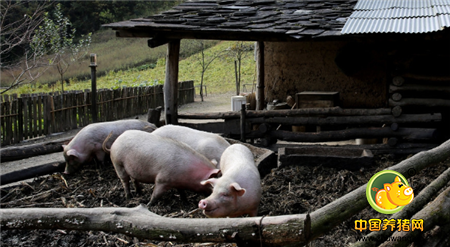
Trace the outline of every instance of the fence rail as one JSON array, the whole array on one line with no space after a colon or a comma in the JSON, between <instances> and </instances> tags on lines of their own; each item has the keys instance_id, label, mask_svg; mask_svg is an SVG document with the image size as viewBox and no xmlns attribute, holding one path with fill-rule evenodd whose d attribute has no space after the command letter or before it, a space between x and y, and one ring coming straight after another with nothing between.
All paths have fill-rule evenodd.
<instances>
[{"instance_id":1,"label":"fence rail","mask_svg":"<svg viewBox=\"0 0 450 247\"><path fill-rule=\"evenodd\" d=\"M1 107L1 141L2 145L6 145L14 143L19 143L20 141L85 126L92 123L91 107L91 93L89 89L84 91L70 91L63 94L59 93L43 94L31 94L27 95L23 94L19 97L16 95L3 95L0 97ZM163 85L155 86L112 89L102 89L97 91L97 118L99 122L116 120L147 113L148 109L164 105L163 92ZM185 81L179 83L179 91L178 104L180 105L193 102L195 93L193 81Z\"/></svg>"}]
</instances>

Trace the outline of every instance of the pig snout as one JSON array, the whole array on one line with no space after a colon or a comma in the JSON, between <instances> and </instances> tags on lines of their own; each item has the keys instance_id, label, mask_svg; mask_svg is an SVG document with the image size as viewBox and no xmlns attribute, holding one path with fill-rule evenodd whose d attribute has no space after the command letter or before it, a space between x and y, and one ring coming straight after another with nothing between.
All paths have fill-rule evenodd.
<instances>
[{"instance_id":1,"label":"pig snout","mask_svg":"<svg viewBox=\"0 0 450 247\"><path fill-rule=\"evenodd\" d=\"M200 200L199 205L198 203L199 208L204 210L205 209L207 208L207 201L205 200Z\"/></svg>"},{"instance_id":2,"label":"pig snout","mask_svg":"<svg viewBox=\"0 0 450 247\"><path fill-rule=\"evenodd\" d=\"M203 210L204 214L208 216L209 217L211 217L211 213L217 209L217 208L212 201L209 201L205 199L201 199L198 205L199 209Z\"/></svg>"}]
</instances>

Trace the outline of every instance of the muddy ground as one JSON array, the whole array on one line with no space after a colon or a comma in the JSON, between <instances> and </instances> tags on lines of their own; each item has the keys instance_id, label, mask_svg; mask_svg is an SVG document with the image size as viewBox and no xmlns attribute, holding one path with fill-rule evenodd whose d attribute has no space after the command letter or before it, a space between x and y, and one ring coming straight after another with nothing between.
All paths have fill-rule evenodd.
<instances>
[{"instance_id":1,"label":"muddy ground","mask_svg":"<svg viewBox=\"0 0 450 247\"><path fill-rule=\"evenodd\" d=\"M152 185L145 185L143 195L137 195L130 201L126 200L121 184L111 164L98 170L91 164L72 176L58 174L38 178L31 182L8 188L1 189L1 208L15 208L39 207L53 208L76 207L89 208L96 207L134 207L140 204L148 204L152 190ZM280 169L275 169L262 180L263 195L258 214L270 216L311 212L322 207L355 189L367 182L373 174L399 161L385 156L377 157L374 167L354 172L321 167L297 166ZM124 235L105 232L63 231L65 230L1 230L1 246L156 246L202 246L202 244L182 244L171 242L157 242L129 237ZM171 189L156 205L149 207L150 211L166 217L204 218L201 211L195 211L199 200L204 196L187 192L188 197L187 201L181 200L178 191ZM369 207L360 213L347 220L322 237L312 242L311 246L346 246L364 235L354 230L354 219L386 218ZM416 195L435 178L450 166L450 159L438 165L421 171L409 181ZM233 246L233 244L213 245L216 246Z\"/></svg>"},{"instance_id":2,"label":"muddy ground","mask_svg":"<svg viewBox=\"0 0 450 247\"><path fill-rule=\"evenodd\" d=\"M313 167L299 165L280 169L275 169L262 180L262 198L258 212L259 216L271 216L312 212L339 198L366 183L377 172L383 169L396 164L407 157L375 156L373 165L358 171L341 170L319 166ZM104 207L134 207L140 204L148 204L152 190L152 185L144 185L144 189L141 195L134 194L134 199L126 200L122 186L111 164L98 168L93 164L86 165L77 173L70 176L57 173L50 176L43 176L16 186L2 187L1 192L1 208L20 208L37 207L54 208L77 207L81 208ZM54 229L55 230L1 230L1 246L183 246L237 246L232 243L225 244L158 242L130 237L125 235L107 232L83 231L70 231ZM187 201L181 199L178 191L172 190L167 193L154 205L148 209L161 216L181 218L205 218L201 211L196 211L198 201L205 197L194 193L187 192ZM362 211L334 228L323 236L313 241L309 246L347 246L365 235L368 231L359 232L354 229L354 221L358 219L387 218L368 207ZM408 180L416 195L426 186L443 172L450 167L450 159L432 167L424 169ZM421 246L426 239L433 237L431 233L425 233L413 246Z\"/></svg>"}]
</instances>

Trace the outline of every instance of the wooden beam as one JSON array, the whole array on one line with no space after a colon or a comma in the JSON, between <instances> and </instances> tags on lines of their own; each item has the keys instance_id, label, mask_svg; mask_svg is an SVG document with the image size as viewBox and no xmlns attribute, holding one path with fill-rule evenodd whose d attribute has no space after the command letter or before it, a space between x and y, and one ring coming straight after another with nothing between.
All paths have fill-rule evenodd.
<instances>
[{"instance_id":1,"label":"wooden beam","mask_svg":"<svg viewBox=\"0 0 450 247\"><path fill-rule=\"evenodd\" d=\"M166 124L178 124L178 95L178 82L179 60L180 40L171 40L168 44L167 54L166 59L166 73L164 87L164 102L165 116Z\"/></svg>"},{"instance_id":2,"label":"wooden beam","mask_svg":"<svg viewBox=\"0 0 450 247\"><path fill-rule=\"evenodd\" d=\"M367 109L343 109L339 107L330 107L328 108L309 108L286 110L276 110L258 111L250 110L246 112L246 117L250 118L267 117L279 117L296 116L300 116L307 117L320 115L321 116L363 116L386 115L391 115L391 108ZM188 119L231 119L240 117L240 113L235 111L231 111L227 112L203 113L189 113L179 114L179 118Z\"/></svg>"},{"instance_id":3,"label":"wooden beam","mask_svg":"<svg viewBox=\"0 0 450 247\"><path fill-rule=\"evenodd\" d=\"M148 46L151 48L155 48L160 46L163 45L167 44L170 41L164 38L155 37L148 40Z\"/></svg>"},{"instance_id":4,"label":"wooden beam","mask_svg":"<svg viewBox=\"0 0 450 247\"><path fill-rule=\"evenodd\" d=\"M450 100L433 98L404 98L397 102L391 99L389 99L389 105L393 107L394 106L416 106L437 107L450 107Z\"/></svg>"},{"instance_id":5,"label":"wooden beam","mask_svg":"<svg viewBox=\"0 0 450 247\"><path fill-rule=\"evenodd\" d=\"M265 82L265 78L264 57L264 42L262 41L258 41L257 44L257 84L256 105L256 110L263 110L264 108L264 101L265 97L264 96Z\"/></svg>"}]
</instances>

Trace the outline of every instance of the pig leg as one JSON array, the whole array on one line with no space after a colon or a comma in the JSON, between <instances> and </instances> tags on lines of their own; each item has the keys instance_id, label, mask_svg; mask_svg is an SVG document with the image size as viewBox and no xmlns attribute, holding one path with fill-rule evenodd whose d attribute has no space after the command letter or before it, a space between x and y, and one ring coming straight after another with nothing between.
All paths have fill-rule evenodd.
<instances>
[{"instance_id":1,"label":"pig leg","mask_svg":"<svg viewBox=\"0 0 450 247\"><path fill-rule=\"evenodd\" d=\"M134 179L133 178L133 183L136 190L136 191L137 194L141 194L142 192L142 187L139 182Z\"/></svg>"},{"instance_id":2,"label":"pig leg","mask_svg":"<svg viewBox=\"0 0 450 247\"><path fill-rule=\"evenodd\" d=\"M130 183L130 177L122 165L118 165L113 163L116 173L120 179L122 184L124 188L126 197L128 200L131 199L130 186L129 181Z\"/></svg>"},{"instance_id":3,"label":"pig leg","mask_svg":"<svg viewBox=\"0 0 450 247\"><path fill-rule=\"evenodd\" d=\"M156 181L154 187L150 202L149 201L148 206L152 205L155 202L162 196L164 192L170 189L170 187L164 184L160 184L157 182Z\"/></svg>"}]
</instances>

